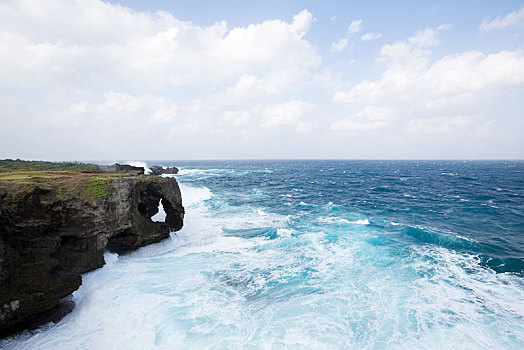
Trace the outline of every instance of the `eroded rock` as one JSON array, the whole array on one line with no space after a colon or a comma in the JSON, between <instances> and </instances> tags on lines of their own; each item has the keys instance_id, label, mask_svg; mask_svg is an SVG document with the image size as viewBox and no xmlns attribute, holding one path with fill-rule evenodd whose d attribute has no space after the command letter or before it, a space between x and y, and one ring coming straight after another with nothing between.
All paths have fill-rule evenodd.
<instances>
[{"instance_id":1,"label":"eroded rock","mask_svg":"<svg viewBox=\"0 0 524 350\"><path fill-rule=\"evenodd\" d=\"M179 171L180 170L176 167L163 167L154 165L149 168L150 170L150 175L154 175L171 174L177 174Z\"/></svg>"}]
</instances>

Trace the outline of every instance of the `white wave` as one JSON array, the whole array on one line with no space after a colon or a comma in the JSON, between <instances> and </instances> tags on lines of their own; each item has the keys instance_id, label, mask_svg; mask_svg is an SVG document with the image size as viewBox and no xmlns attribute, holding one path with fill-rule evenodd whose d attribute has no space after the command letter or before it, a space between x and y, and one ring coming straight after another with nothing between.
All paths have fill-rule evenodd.
<instances>
[{"instance_id":1,"label":"white wave","mask_svg":"<svg viewBox=\"0 0 524 350\"><path fill-rule=\"evenodd\" d=\"M209 175L213 175L217 176L225 172L233 173L234 171L235 170L227 169L220 169L216 168L208 169L189 169L179 168L179 171L177 175Z\"/></svg>"},{"instance_id":2,"label":"white wave","mask_svg":"<svg viewBox=\"0 0 524 350\"><path fill-rule=\"evenodd\" d=\"M398 226L402 224L391 221L390 224L394 226Z\"/></svg>"},{"instance_id":3,"label":"white wave","mask_svg":"<svg viewBox=\"0 0 524 350\"><path fill-rule=\"evenodd\" d=\"M352 221L348 221L348 223L362 225L369 225L370 223L368 219L358 219L360 220Z\"/></svg>"},{"instance_id":4,"label":"white wave","mask_svg":"<svg viewBox=\"0 0 524 350\"><path fill-rule=\"evenodd\" d=\"M305 202L301 201L299 204L300 205L305 206L309 205Z\"/></svg>"},{"instance_id":5,"label":"white wave","mask_svg":"<svg viewBox=\"0 0 524 350\"><path fill-rule=\"evenodd\" d=\"M199 173L206 172L206 170L200 169L189 169L179 168L178 176L179 175L183 175Z\"/></svg>"},{"instance_id":6,"label":"white wave","mask_svg":"<svg viewBox=\"0 0 524 350\"><path fill-rule=\"evenodd\" d=\"M201 187L197 187L188 185L182 182L179 182L179 186L182 194L183 205L189 207L202 202L208 200L212 198L213 194L209 188L203 186Z\"/></svg>"},{"instance_id":7,"label":"white wave","mask_svg":"<svg viewBox=\"0 0 524 350\"><path fill-rule=\"evenodd\" d=\"M253 188L247 195L251 197L252 199L259 198L263 198L268 196L261 190L257 188Z\"/></svg>"},{"instance_id":8,"label":"white wave","mask_svg":"<svg viewBox=\"0 0 524 350\"><path fill-rule=\"evenodd\" d=\"M348 221L347 219L343 219L336 217L321 217L316 220L316 221L322 223L347 223Z\"/></svg>"},{"instance_id":9,"label":"white wave","mask_svg":"<svg viewBox=\"0 0 524 350\"><path fill-rule=\"evenodd\" d=\"M344 218L334 217L322 217L317 219L317 222L330 223L338 224L343 223L348 224L365 225L369 225L370 223L368 219L360 219L352 221L349 220Z\"/></svg>"},{"instance_id":10,"label":"white wave","mask_svg":"<svg viewBox=\"0 0 524 350\"><path fill-rule=\"evenodd\" d=\"M280 237L287 237L285 238L291 237L291 236L294 231L295 230L290 229L278 228L277 231L277 235Z\"/></svg>"},{"instance_id":11,"label":"white wave","mask_svg":"<svg viewBox=\"0 0 524 350\"><path fill-rule=\"evenodd\" d=\"M150 174L151 172L150 168L147 167L147 163L146 163L142 161L127 161L126 164L129 165L137 167L143 167L145 171L145 174Z\"/></svg>"},{"instance_id":12,"label":"white wave","mask_svg":"<svg viewBox=\"0 0 524 350\"><path fill-rule=\"evenodd\" d=\"M118 254L107 251L107 252L104 253L105 265L106 266L113 266L118 260Z\"/></svg>"},{"instance_id":13,"label":"white wave","mask_svg":"<svg viewBox=\"0 0 524 350\"><path fill-rule=\"evenodd\" d=\"M182 194L183 204L186 209L186 215L184 221L184 227L177 234L178 238L186 235L193 244L199 244L199 240L203 237L215 237L222 236L221 228L233 229L237 229L284 226L289 223L289 215L284 215L266 212L261 208L253 208L248 206L236 207L238 206L231 207L220 198L216 198L210 189L206 187L196 187L183 182L179 182ZM214 200L214 211L210 211L207 200ZM258 215L252 215L255 211ZM221 209L216 210L217 206Z\"/></svg>"},{"instance_id":14,"label":"white wave","mask_svg":"<svg viewBox=\"0 0 524 350\"><path fill-rule=\"evenodd\" d=\"M456 237L467 241L470 242L477 242L476 240L469 238L459 235L456 235Z\"/></svg>"},{"instance_id":15,"label":"white wave","mask_svg":"<svg viewBox=\"0 0 524 350\"><path fill-rule=\"evenodd\" d=\"M524 327L521 322L524 317L522 278L511 274L498 274L479 265L478 257L471 255L464 255L442 248L422 246L413 248L418 257L413 262L414 271L432 271L425 277L414 280L412 284L413 292L406 301L414 313L418 315L417 324L454 325L453 328L439 327L433 331L423 330L423 335L414 333L403 339L403 344L408 348L432 348L436 342L445 342L445 348L521 348L524 343ZM504 329L505 337L499 338L495 329ZM513 321L520 320L520 324ZM491 320L486 319L487 314Z\"/></svg>"},{"instance_id":16,"label":"white wave","mask_svg":"<svg viewBox=\"0 0 524 350\"><path fill-rule=\"evenodd\" d=\"M263 216L268 216L268 214L261 209L258 209L257 212L258 215Z\"/></svg>"}]
</instances>

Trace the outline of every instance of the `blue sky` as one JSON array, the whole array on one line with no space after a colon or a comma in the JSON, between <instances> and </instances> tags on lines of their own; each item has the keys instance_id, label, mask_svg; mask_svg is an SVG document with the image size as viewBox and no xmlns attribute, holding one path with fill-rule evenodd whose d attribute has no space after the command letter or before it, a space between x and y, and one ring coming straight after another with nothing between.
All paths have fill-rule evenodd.
<instances>
[{"instance_id":1,"label":"blue sky","mask_svg":"<svg viewBox=\"0 0 524 350\"><path fill-rule=\"evenodd\" d=\"M419 1L405 2L377 1L171 1L23 0L0 2L0 125L5 133L0 140L0 157L39 159L181 159L298 158L401 159L524 158L524 1Z\"/></svg>"}]
</instances>

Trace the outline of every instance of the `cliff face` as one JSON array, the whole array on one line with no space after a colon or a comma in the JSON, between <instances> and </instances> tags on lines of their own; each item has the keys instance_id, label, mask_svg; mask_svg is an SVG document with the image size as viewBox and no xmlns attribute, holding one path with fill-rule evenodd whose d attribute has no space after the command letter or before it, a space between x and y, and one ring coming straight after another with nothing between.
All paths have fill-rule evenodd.
<instances>
[{"instance_id":1,"label":"cliff face","mask_svg":"<svg viewBox=\"0 0 524 350\"><path fill-rule=\"evenodd\" d=\"M0 188L0 336L27 325L39 313L54 308L60 300L79 288L82 282L81 274L104 265L104 249L119 253L127 251L167 238L170 231L180 230L183 223L184 210L179 187L175 179L146 176L116 176L100 185L99 180L85 180L94 196L89 197L67 193L60 193L60 186L39 186L32 183L18 185L18 190L14 192ZM167 216L165 222L152 222L151 217L158 212L159 201L163 206Z\"/></svg>"}]
</instances>

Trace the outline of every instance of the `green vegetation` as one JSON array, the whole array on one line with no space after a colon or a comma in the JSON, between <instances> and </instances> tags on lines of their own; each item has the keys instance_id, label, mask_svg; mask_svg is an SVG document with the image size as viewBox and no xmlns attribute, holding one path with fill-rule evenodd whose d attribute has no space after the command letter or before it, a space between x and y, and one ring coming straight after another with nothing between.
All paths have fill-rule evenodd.
<instances>
[{"instance_id":1,"label":"green vegetation","mask_svg":"<svg viewBox=\"0 0 524 350\"><path fill-rule=\"evenodd\" d=\"M105 177L101 178L102 177L97 177L89 182L88 186L88 190L94 198L104 198L109 195L108 184L110 184L113 180L113 179Z\"/></svg>"},{"instance_id":2,"label":"green vegetation","mask_svg":"<svg viewBox=\"0 0 524 350\"><path fill-rule=\"evenodd\" d=\"M100 170L98 166L94 164L77 162L60 162L38 161L29 161L17 159L15 160L9 159L0 160L0 171L9 171L28 170L51 171L98 171Z\"/></svg>"},{"instance_id":3,"label":"green vegetation","mask_svg":"<svg viewBox=\"0 0 524 350\"><path fill-rule=\"evenodd\" d=\"M0 180L11 180L27 182L32 182L34 181L30 181L34 178L52 178L56 176L48 173L47 173L32 171L27 171L25 172L0 172Z\"/></svg>"},{"instance_id":4,"label":"green vegetation","mask_svg":"<svg viewBox=\"0 0 524 350\"><path fill-rule=\"evenodd\" d=\"M71 196L66 192L59 192L57 196L60 200L66 200L70 198Z\"/></svg>"},{"instance_id":5,"label":"green vegetation","mask_svg":"<svg viewBox=\"0 0 524 350\"><path fill-rule=\"evenodd\" d=\"M127 165L98 166L93 164L74 162L54 162L14 160L0 160L0 187L7 191L6 201L14 203L16 199L36 189L43 190L40 194L41 201L50 202L56 200L82 199L89 201L98 201L110 195L112 182L117 178L126 177L138 177L145 179L158 180L157 176L138 175L136 169Z\"/></svg>"},{"instance_id":6,"label":"green vegetation","mask_svg":"<svg viewBox=\"0 0 524 350\"><path fill-rule=\"evenodd\" d=\"M11 202L16 198L24 195L32 191L37 188L46 192L41 194L41 200L45 201L62 200L66 200L74 198L87 200L90 201L102 199L110 195L113 181L120 177L133 178L138 176L128 173L102 173L71 171L0 171L0 189L5 189L8 195L6 200Z\"/></svg>"}]
</instances>

